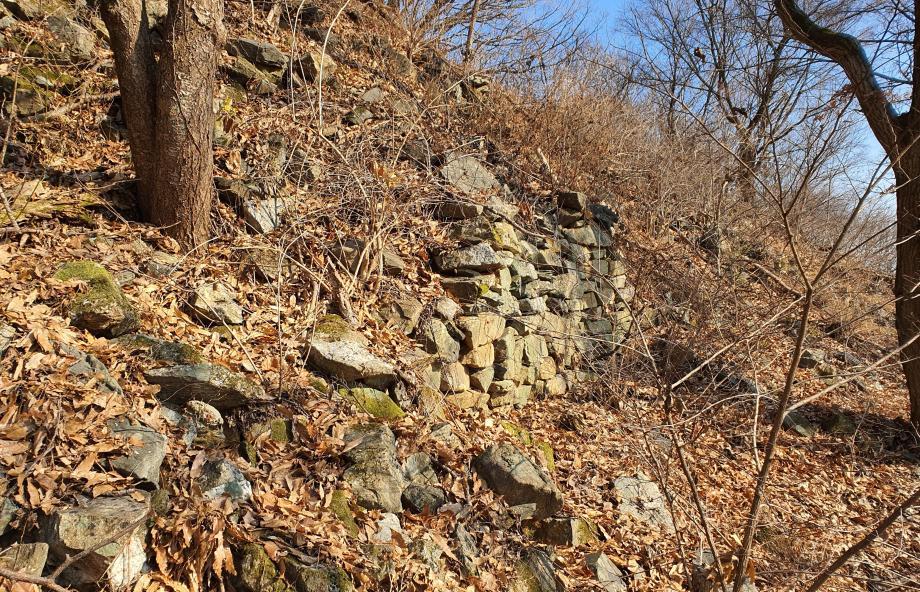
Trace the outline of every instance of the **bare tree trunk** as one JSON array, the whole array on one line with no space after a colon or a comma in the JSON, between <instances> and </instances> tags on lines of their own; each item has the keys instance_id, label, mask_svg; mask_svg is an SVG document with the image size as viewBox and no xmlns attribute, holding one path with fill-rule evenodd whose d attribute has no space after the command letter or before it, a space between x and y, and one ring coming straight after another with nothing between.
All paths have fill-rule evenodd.
<instances>
[{"instance_id":1,"label":"bare tree trunk","mask_svg":"<svg viewBox=\"0 0 920 592\"><path fill-rule=\"evenodd\" d=\"M102 15L110 34L133 161L138 182L138 207L145 220L161 226L185 248L189 249L209 239L210 211L213 198L213 120L212 103L216 80L217 57L223 40L223 0L170 0L162 53L157 61L153 52L143 0L103 0Z\"/></svg>"},{"instance_id":2,"label":"bare tree trunk","mask_svg":"<svg viewBox=\"0 0 920 592\"><path fill-rule=\"evenodd\" d=\"M914 145L908 151L896 169L897 193L897 262L895 282L896 310L896 324L899 342L902 346L912 340L920 331L920 146ZM910 395L910 417L913 424L920 425L920 340L915 340L901 351L902 365Z\"/></svg>"},{"instance_id":3,"label":"bare tree trunk","mask_svg":"<svg viewBox=\"0 0 920 592\"><path fill-rule=\"evenodd\" d=\"M477 21L480 4L480 0L474 0L471 12L464 52L464 64L469 63L471 59L476 21Z\"/></svg>"}]
</instances>

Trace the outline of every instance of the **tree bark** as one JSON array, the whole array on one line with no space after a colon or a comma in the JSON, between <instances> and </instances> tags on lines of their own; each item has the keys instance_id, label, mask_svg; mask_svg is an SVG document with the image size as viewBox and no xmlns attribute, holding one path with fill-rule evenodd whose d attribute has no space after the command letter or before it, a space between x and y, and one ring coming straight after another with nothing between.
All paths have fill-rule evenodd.
<instances>
[{"instance_id":1,"label":"tree bark","mask_svg":"<svg viewBox=\"0 0 920 592\"><path fill-rule=\"evenodd\" d=\"M103 0L101 14L109 32L119 83L132 158L137 178L137 204L143 219L162 227L186 249L191 249L207 240L210 233L210 211L213 198L213 98L216 82L217 57L224 38L222 0L170 0L164 31L163 49L157 61L152 47L144 0Z\"/></svg>"},{"instance_id":2,"label":"tree bark","mask_svg":"<svg viewBox=\"0 0 920 592\"><path fill-rule=\"evenodd\" d=\"M895 176L898 185L897 196L897 260L895 280L896 312L896 325L900 346L906 344L920 332L920 145L914 144L906 153L896 168ZM910 417L913 424L920 426L920 340L916 340L904 348L901 354L901 362L910 395Z\"/></svg>"}]
</instances>

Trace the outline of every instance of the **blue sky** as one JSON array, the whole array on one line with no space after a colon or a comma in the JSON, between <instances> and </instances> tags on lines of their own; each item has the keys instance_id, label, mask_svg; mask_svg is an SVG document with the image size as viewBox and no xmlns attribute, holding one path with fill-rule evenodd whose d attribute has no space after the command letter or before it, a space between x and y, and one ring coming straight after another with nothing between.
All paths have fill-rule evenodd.
<instances>
[{"instance_id":1,"label":"blue sky","mask_svg":"<svg viewBox=\"0 0 920 592\"><path fill-rule=\"evenodd\" d=\"M598 37L614 46L622 46L627 44L627 40L620 37L616 30L618 23L629 6L637 2L655 0L585 0L591 12L590 19L598 24ZM880 161L884 154L880 146L868 129L868 126L862 126L861 141L863 148L863 161L867 167L872 167Z\"/></svg>"}]
</instances>

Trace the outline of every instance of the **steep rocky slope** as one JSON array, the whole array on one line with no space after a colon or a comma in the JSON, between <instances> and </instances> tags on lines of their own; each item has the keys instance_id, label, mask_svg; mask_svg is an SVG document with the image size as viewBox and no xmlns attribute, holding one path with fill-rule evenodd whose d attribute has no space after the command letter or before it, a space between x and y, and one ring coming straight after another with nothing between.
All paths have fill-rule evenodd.
<instances>
[{"instance_id":1,"label":"steep rocky slope","mask_svg":"<svg viewBox=\"0 0 920 592\"><path fill-rule=\"evenodd\" d=\"M374 3L349 4L334 23L338 6L229 3L217 114L215 239L188 255L154 228L132 221L130 168L105 32L89 7L40 0L5 0L3 85L7 114L17 111L1 182L21 229L5 228L0 250L0 469L3 475L0 568L78 588L286 590L679 590L690 584L699 543L686 485L677 478L672 451L679 445L706 466L699 487L726 550L739 532L762 431L750 434L752 412L780 381L788 341L772 332L729 352L682 391L687 423L699 409L719 408L689 443L667 428L656 377L642 357L646 347L669 367L689 366L762 324L792 297L750 266L724 273L717 255L729 252L731 238L677 228L664 240L633 229L622 205L603 190L581 193L532 179L477 126L497 115L501 92L482 77L464 77L433 51L405 54L405 38L387 7ZM772 567L758 576L761 589L782 589L886 508L886 500L915 478L916 444L897 423L904 406L896 372L881 371L833 394L830 405L793 417L776 479L777 495L758 547L758 560ZM839 340L817 334L802 379L804 397L864 362ZM920 549L906 528L907 557L882 548L872 559L907 572ZM702 334L701 317L723 318L714 334ZM850 529L823 539L827 521ZM697 565L695 589L712 585ZM891 330L879 325L876 341L891 340Z\"/></svg>"}]
</instances>

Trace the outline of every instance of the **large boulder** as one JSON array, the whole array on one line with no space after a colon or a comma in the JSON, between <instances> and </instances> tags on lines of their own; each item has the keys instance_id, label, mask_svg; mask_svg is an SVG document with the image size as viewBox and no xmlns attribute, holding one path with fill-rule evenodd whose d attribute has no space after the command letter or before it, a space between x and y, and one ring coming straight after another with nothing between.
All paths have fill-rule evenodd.
<instances>
[{"instance_id":1,"label":"large boulder","mask_svg":"<svg viewBox=\"0 0 920 592\"><path fill-rule=\"evenodd\" d=\"M563 496L547 473L511 444L503 443L490 446L474 460L473 467L489 488L505 498L511 506L529 506L521 513L537 519L547 518L559 510L563 504Z\"/></svg>"},{"instance_id":2,"label":"large boulder","mask_svg":"<svg viewBox=\"0 0 920 592\"><path fill-rule=\"evenodd\" d=\"M357 504L368 509L377 509L387 512L398 513L402 511L401 497L406 484L402 470L397 460L395 436L386 425L373 423L353 426L346 431L345 438L347 451L344 456L353 464L342 475L351 486Z\"/></svg>"},{"instance_id":3,"label":"large boulder","mask_svg":"<svg viewBox=\"0 0 920 592\"><path fill-rule=\"evenodd\" d=\"M396 372L392 364L382 360L367 349L367 340L348 326L344 320L334 315L327 315L317 325L308 343L308 361L313 368L346 382L362 382L377 388L385 388L396 382Z\"/></svg>"},{"instance_id":4,"label":"large boulder","mask_svg":"<svg viewBox=\"0 0 920 592\"><path fill-rule=\"evenodd\" d=\"M221 411L271 400L266 394L263 388L239 373L234 372L221 365L204 363L200 364L174 366L154 369L143 372L147 382L161 387L158 397L161 401L177 404L181 404L191 400L199 400L209 404Z\"/></svg>"},{"instance_id":5,"label":"large boulder","mask_svg":"<svg viewBox=\"0 0 920 592\"><path fill-rule=\"evenodd\" d=\"M139 320L137 314L110 273L101 266L91 261L73 261L60 266L54 277L61 281L79 280L86 283L89 289L72 300L68 310L71 324L100 337L116 337L139 329Z\"/></svg>"},{"instance_id":6,"label":"large boulder","mask_svg":"<svg viewBox=\"0 0 920 592\"><path fill-rule=\"evenodd\" d=\"M69 557L88 552L70 566L62 575L63 580L75 587L102 582L113 589L119 589L129 586L139 577L145 567L146 559L144 544L147 528L144 518L148 512L148 504L128 497L98 497L77 506L60 509L53 513L45 530L45 540L49 546L50 556L58 563ZM137 524L136 528L114 541L93 549L100 543L129 528L132 524Z\"/></svg>"}]
</instances>

